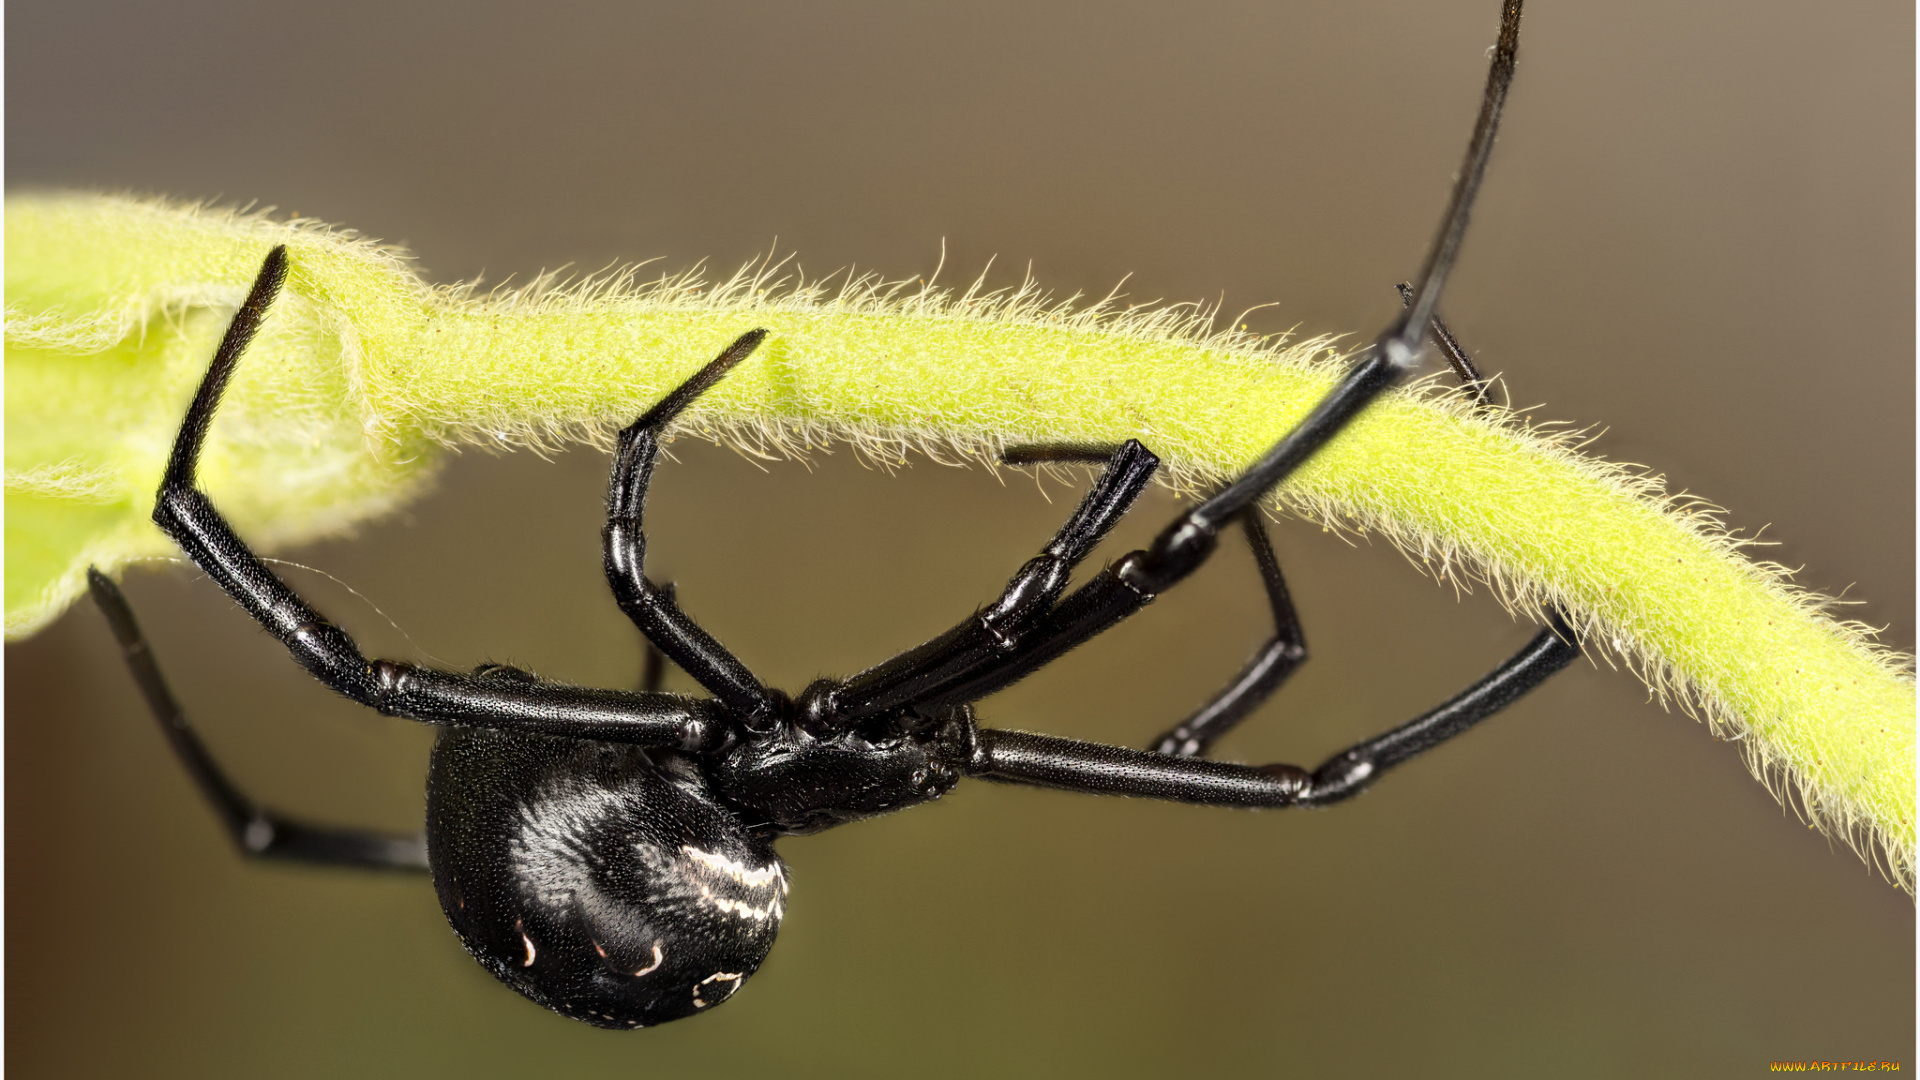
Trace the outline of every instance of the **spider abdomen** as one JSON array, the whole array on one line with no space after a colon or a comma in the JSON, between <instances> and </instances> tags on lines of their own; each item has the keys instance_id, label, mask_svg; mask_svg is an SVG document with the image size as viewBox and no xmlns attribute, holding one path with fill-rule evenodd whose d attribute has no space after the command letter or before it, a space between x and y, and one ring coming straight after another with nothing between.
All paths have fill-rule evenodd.
<instances>
[{"instance_id":1,"label":"spider abdomen","mask_svg":"<svg viewBox=\"0 0 1920 1080\"><path fill-rule=\"evenodd\" d=\"M767 842L753 838L692 769L659 766L639 747L455 728L442 735L434 750L428 788L428 850L441 907L468 950L499 979L549 1009L605 1028L640 1028L683 1017L726 1000L765 960L783 916L788 885L785 868Z\"/></svg>"}]
</instances>

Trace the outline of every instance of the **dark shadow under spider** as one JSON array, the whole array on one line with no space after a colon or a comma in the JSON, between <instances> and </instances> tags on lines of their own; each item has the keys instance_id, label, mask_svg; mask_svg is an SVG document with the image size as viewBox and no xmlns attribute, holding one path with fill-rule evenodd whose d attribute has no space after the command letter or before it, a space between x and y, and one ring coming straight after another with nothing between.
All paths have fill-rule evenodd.
<instances>
[{"instance_id":1,"label":"dark shadow under spider","mask_svg":"<svg viewBox=\"0 0 1920 1080\"><path fill-rule=\"evenodd\" d=\"M1441 235L1401 316L1310 415L1242 475L1180 515L1146 548L1126 554L1072 592L1069 577L1148 485L1159 461L1136 440L1097 455L1105 469L1059 533L1015 574L998 600L932 640L845 680L820 680L793 697L765 686L644 574L642 511L661 436L674 419L761 343L765 331L747 332L620 434L610 484L603 565L617 601L651 645L645 690L565 686L501 664L459 673L364 657L347 634L321 617L257 558L196 487L196 463L223 391L287 275L286 248L274 248L233 321L183 421L156 499L155 522L320 682L377 711L444 727L431 755L425 836L398 836L298 822L253 802L229 780L190 728L117 586L95 569L89 581L147 701L180 759L244 854L373 868L431 869L444 912L469 951L497 977L548 1008L602 1027L640 1027L682 1017L727 999L764 959L783 915L788 880L772 842L936 799L964 777L1208 805L1269 808L1324 805L1352 797L1386 770L1446 740L1510 703L1579 655L1573 632L1558 612L1529 644L1465 691L1424 715L1340 752L1312 771L1288 764L1251 766L1204 759L1207 748L1265 700L1306 657L1305 639L1258 512L1259 500L1414 366L1427 327L1464 360L1433 312L1458 246L1512 68L1519 4L1509 0L1479 125ZM1145 751L977 726L971 706L1126 618L1199 567L1236 522L1253 549L1275 623L1274 635L1224 690ZM1090 460L1088 447L1029 447L1008 452L1009 463ZM705 698L659 692L664 655L712 695ZM1483 402L1485 387L1468 365L1461 373Z\"/></svg>"}]
</instances>

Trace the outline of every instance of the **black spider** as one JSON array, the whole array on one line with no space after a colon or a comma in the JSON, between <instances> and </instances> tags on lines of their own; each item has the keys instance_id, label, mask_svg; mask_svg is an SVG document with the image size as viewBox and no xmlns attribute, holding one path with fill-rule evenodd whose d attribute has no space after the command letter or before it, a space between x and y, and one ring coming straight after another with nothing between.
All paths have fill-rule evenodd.
<instances>
[{"instance_id":1,"label":"black spider","mask_svg":"<svg viewBox=\"0 0 1920 1080\"><path fill-rule=\"evenodd\" d=\"M1534 641L1466 691L1425 715L1341 752L1313 771L1286 764L1251 766L1204 760L1205 749L1265 699L1306 656L1305 641L1255 504L1416 363L1422 334L1431 326L1470 385L1484 393L1478 378L1433 314L1460 239L1512 69L1520 4L1508 0L1483 110L1445 225L1404 313L1314 411L1241 476L1175 519L1147 549L1128 553L1071 593L1068 578L1148 484L1158 460L1136 440L1109 453L1098 481L1056 536L1012 578L1001 598L935 639L845 680L819 680L794 697L766 687L643 574L642 510L662 431L761 342L767 332L750 330L620 434L610 485L604 568L618 602L650 642L713 695L703 699L659 692L657 661L644 691L582 689L491 663L467 675L364 657L347 634L316 613L254 555L195 486L197 460L223 390L286 277L285 247L272 250L186 413L158 493L155 520L191 558L330 688L384 713L444 726L431 757L426 835L403 837L299 823L257 805L231 784L187 724L117 587L96 569L89 580L142 690L178 754L245 854L367 867L430 868L445 914L469 951L498 978L549 1009L603 1027L641 1027L682 1017L727 999L767 956L783 914L788 880L772 842L939 798L964 777L1230 807L1320 806L1351 797L1387 769L1447 739L1508 704L1579 655L1572 631L1556 612ZM1275 634L1231 684L1147 751L976 726L972 706L1124 619L1198 568L1236 521L1254 550L1275 619ZM1009 453L1010 461L1086 460L1087 448L1035 447Z\"/></svg>"}]
</instances>

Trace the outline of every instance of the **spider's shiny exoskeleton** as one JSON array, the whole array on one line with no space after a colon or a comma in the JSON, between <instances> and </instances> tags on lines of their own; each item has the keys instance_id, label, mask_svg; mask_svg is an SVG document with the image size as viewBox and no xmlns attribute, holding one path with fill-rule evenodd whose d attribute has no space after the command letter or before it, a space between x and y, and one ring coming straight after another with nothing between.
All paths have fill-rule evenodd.
<instances>
[{"instance_id":1,"label":"spider's shiny exoskeleton","mask_svg":"<svg viewBox=\"0 0 1920 1080\"><path fill-rule=\"evenodd\" d=\"M820 680L793 697L767 687L644 574L643 507L662 435L701 394L755 352L767 333L750 329L622 432L614 457L604 538L605 571L617 601L654 647L702 685L710 697L567 686L497 664L462 673L364 657L350 637L307 605L238 538L196 484L197 461L223 390L287 277L286 249L274 248L233 321L183 421L158 493L154 519L190 557L325 685L381 712L444 727L430 763L426 836L400 837L299 823L254 804L227 779L187 724L116 586L96 570L91 586L173 747L247 854L368 867L430 868L445 914L465 945L494 976L554 1011L603 1027L641 1027L683 1017L728 999L767 957L786 907L788 879L773 842L937 799L966 777L1211 805L1271 808L1334 803L1510 703L1579 654L1571 631L1559 616L1520 652L1442 706L1308 769L1285 764L1252 766L1205 760L1206 749L1275 690L1306 656L1302 633L1256 504L1381 393L1406 376L1430 327L1474 386L1478 379L1433 315L1458 247L1512 71L1520 3L1508 0L1480 119L1444 225L1404 313L1309 416L1239 477L1177 517L1147 548L1126 554L1071 592L1070 577L1151 481L1159 461L1136 440L1099 452L1083 447L1035 447L1009 452L1009 461L1102 460L1105 468L1065 525L1011 580L1000 598L930 641L846 679ZM978 726L972 706L1138 611L1202 565L1228 527L1243 531L1259 565L1276 626L1272 638L1213 700L1143 751Z\"/></svg>"}]
</instances>

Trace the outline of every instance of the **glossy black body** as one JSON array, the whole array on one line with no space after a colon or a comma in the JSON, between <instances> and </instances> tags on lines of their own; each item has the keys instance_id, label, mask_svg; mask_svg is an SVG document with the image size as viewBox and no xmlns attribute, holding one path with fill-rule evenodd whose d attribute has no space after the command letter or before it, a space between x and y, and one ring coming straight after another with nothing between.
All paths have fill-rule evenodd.
<instances>
[{"instance_id":1,"label":"glossy black body","mask_svg":"<svg viewBox=\"0 0 1920 1080\"><path fill-rule=\"evenodd\" d=\"M760 966L775 938L786 905L787 874L766 833L747 830L709 788L699 768L673 756L658 764L638 746L458 727L442 733L434 748L428 782L428 850L441 907L468 950L496 977L535 1001L570 1017L604 1027L638 1027L674 1020L726 999Z\"/></svg>"},{"instance_id":2,"label":"glossy black body","mask_svg":"<svg viewBox=\"0 0 1920 1080\"><path fill-rule=\"evenodd\" d=\"M1508 704L1579 655L1572 630L1556 611L1532 643L1450 701L1311 768L1206 761L1208 746L1261 704L1306 657L1305 640L1270 543L1257 519L1259 501L1415 365L1422 336L1439 328L1433 309L1463 232L1513 66L1520 4L1508 0L1481 115L1447 218L1406 311L1311 412L1240 476L1178 516L1146 548L1125 554L1071 590L1073 574L1149 484L1159 461L1137 440L1113 448L1043 447L1009 452L1009 461L1100 460L1103 472L1059 532L1011 578L1002 595L932 640L844 679L821 679L794 697L767 687L681 608L672 587L645 576L647 490L663 436L677 417L760 345L767 332L749 330L620 433L610 478L602 561L614 599L655 649L700 683L708 698L659 693L657 662L643 690L576 688L495 664L464 673L364 657L349 635L314 611L246 546L197 486L197 461L224 389L287 276L286 249L271 251L185 416L156 499L154 519L187 555L328 687L383 713L443 727L430 767L426 841L296 822L252 802L226 778L184 720L118 588L96 571L89 579L137 680L181 759L246 854L396 869L430 868L449 923L475 957L500 980L551 1010L601 1027L636 1028L683 1017L728 999L766 958L785 910L788 878L773 846L778 837L812 832L940 798L964 777L1244 809L1323 805L1352 797L1388 769L1451 738ZM1254 547L1275 630L1236 679L1145 751L977 726L972 706L1143 608L1205 563L1229 527Z\"/></svg>"}]
</instances>

